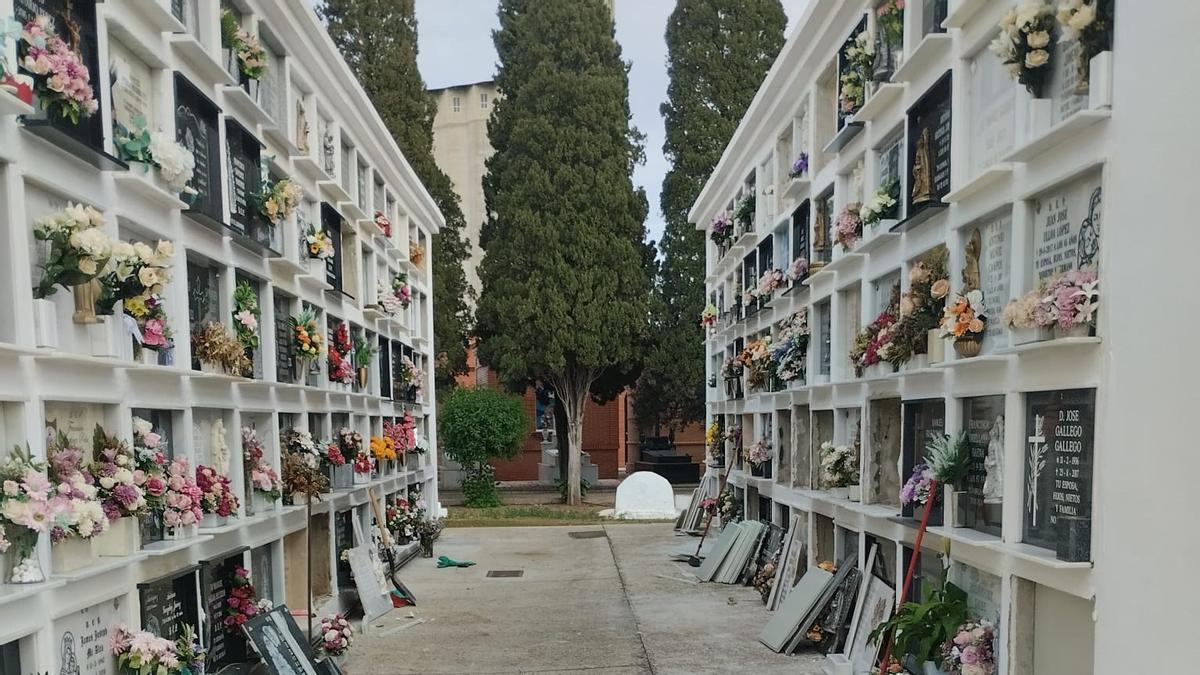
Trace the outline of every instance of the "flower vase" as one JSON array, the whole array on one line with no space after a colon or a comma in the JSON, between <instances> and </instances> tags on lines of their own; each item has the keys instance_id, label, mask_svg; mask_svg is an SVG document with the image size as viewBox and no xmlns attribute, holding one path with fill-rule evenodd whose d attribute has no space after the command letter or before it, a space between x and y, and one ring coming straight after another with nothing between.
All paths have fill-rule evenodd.
<instances>
[{"instance_id":1,"label":"flower vase","mask_svg":"<svg viewBox=\"0 0 1200 675\"><path fill-rule=\"evenodd\" d=\"M224 375L225 371L223 367L216 363L201 361L200 364L201 368L200 369L202 373L209 374Z\"/></svg>"},{"instance_id":2,"label":"flower vase","mask_svg":"<svg viewBox=\"0 0 1200 675\"><path fill-rule=\"evenodd\" d=\"M419 468L419 459L416 453L407 453L405 460L407 469L411 472L416 472Z\"/></svg>"},{"instance_id":3,"label":"flower vase","mask_svg":"<svg viewBox=\"0 0 1200 675\"><path fill-rule=\"evenodd\" d=\"M1015 328L1011 329L1011 341L1014 346L1033 343L1046 340L1050 337L1048 330L1044 328L1035 326L1030 328Z\"/></svg>"},{"instance_id":4,"label":"flower vase","mask_svg":"<svg viewBox=\"0 0 1200 675\"><path fill-rule=\"evenodd\" d=\"M954 347L955 351L960 358L970 358L980 355L982 344L982 336L975 336L967 337L963 336L954 340Z\"/></svg>"},{"instance_id":5,"label":"flower vase","mask_svg":"<svg viewBox=\"0 0 1200 675\"><path fill-rule=\"evenodd\" d=\"M93 564L97 557L94 544L94 540L90 538L86 539L79 537L70 537L52 545L51 551L52 573L57 574L65 574Z\"/></svg>"},{"instance_id":6,"label":"flower vase","mask_svg":"<svg viewBox=\"0 0 1200 675\"><path fill-rule=\"evenodd\" d=\"M829 490L831 496L838 499L849 499L849 487L830 487Z\"/></svg>"},{"instance_id":7,"label":"flower vase","mask_svg":"<svg viewBox=\"0 0 1200 675\"><path fill-rule=\"evenodd\" d=\"M1056 325L1053 330L1054 339L1069 338L1083 338L1089 336L1091 326L1088 324L1076 324L1070 328L1066 328Z\"/></svg>"},{"instance_id":8,"label":"flower vase","mask_svg":"<svg viewBox=\"0 0 1200 675\"><path fill-rule=\"evenodd\" d=\"M311 365L311 360L307 359L297 358L295 362L295 369L294 378L296 384L305 384L307 380L307 376Z\"/></svg>"},{"instance_id":9,"label":"flower vase","mask_svg":"<svg viewBox=\"0 0 1200 675\"><path fill-rule=\"evenodd\" d=\"M180 525L173 527L166 527L164 531L164 540L173 541L178 541L192 538L195 534L196 525Z\"/></svg>"},{"instance_id":10,"label":"flower vase","mask_svg":"<svg viewBox=\"0 0 1200 675\"><path fill-rule=\"evenodd\" d=\"M140 349L138 356L138 362L143 365L151 366L155 366L159 365L159 351L143 346Z\"/></svg>"},{"instance_id":11,"label":"flower vase","mask_svg":"<svg viewBox=\"0 0 1200 675\"><path fill-rule=\"evenodd\" d=\"M918 371L929 367L929 358L927 354L914 354L904 365L902 370L909 371Z\"/></svg>"},{"instance_id":12,"label":"flower vase","mask_svg":"<svg viewBox=\"0 0 1200 675\"><path fill-rule=\"evenodd\" d=\"M327 466L326 471L330 484L331 488L347 488L352 487L354 483L352 466L348 463L340 466Z\"/></svg>"},{"instance_id":13,"label":"flower vase","mask_svg":"<svg viewBox=\"0 0 1200 675\"><path fill-rule=\"evenodd\" d=\"M99 282L94 279L88 282L72 286L75 308L72 319L76 324L94 324L100 322L95 313L95 306L99 293Z\"/></svg>"},{"instance_id":14,"label":"flower vase","mask_svg":"<svg viewBox=\"0 0 1200 675\"><path fill-rule=\"evenodd\" d=\"M944 522L948 523L950 527L960 528L965 526L960 506L964 503L966 493L948 485L944 487L944 505L945 509Z\"/></svg>"},{"instance_id":15,"label":"flower vase","mask_svg":"<svg viewBox=\"0 0 1200 675\"><path fill-rule=\"evenodd\" d=\"M109 530L94 538L94 548L97 556L114 557L127 556L135 553L140 549L141 541L140 523L137 517L126 516L110 521Z\"/></svg>"},{"instance_id":16,"label":"flower vase","mask_svg":"<svg viewBox=\"0 0 1200 675\"><path fill-rule=\"evenodd\" d=\"M324 280L326 277L326 265L324 260L310 257L307 262L308 273L312 276L320 280Z\"/></svg>"},{"instance_id":17,"label":"flower vase","mask_svg":"<svg viewBox=\"0 0 1200 675\"><path fill-rule=\"evenodd\" d=\"M357 370L357 379L358 387L363 390L367 389L368 379L368 374L369 372L367 367L359 367Z\"/></svg>"},{"instance_id":18,"label":"flower vase","mask_svg":"<svg viewBox=\"0 0 1200 675\"><path fill-rule=\"evenodd\" d=\"M120 326L114 315L97 316L97 322L88 325L88 332L92 355L97 357L118 358L118 346L120 342L116 335L117 330ZM124 336L128 341L128 333Z\"/></svg>"},{"instance_id":19,"label":"flower vase","mask_svg":"<svg viewBox=\"0 0 1200 675\"><path fill-rule=\"evenodd\" d=\"M364 485L369 483L371 478L370 473L362 473L354 470L353 475L353 485Z\"/></svg>"},{"instance_id":20,"label":"flower vase","mask_svg":"<svg viewBox=\"0 0 1200 675\"><path fill-rule=\"evenodd\" d=\"M855 502L861 502L861 485L853 485L847 487L848 493L848 500Z\"/></svg>"},{"instance_id":21,"label":"flower vase","mask_svg":"<svg viewBox=\"0 0 1200 675\"><path fill-rule=\"evenodd\" d=\"M295 492L291 494L291 504L294 506L307 506L309 498L307 494L302 492Z\"/></svg>"},{"instance_id":22,"label":"flower vase","mask_svg":"<svg viewBox=\"0 0 1200 675\"><path fill-rule=\"evenodd\" d=\"M433 547L434 541L432 536L423 536L420 538L421 554L423 558L433 558Z\"/></svg>"},{"instance_id":23,"label":"flower vase","mask_svg":"<svg viewBox=\"0 0 1200 675\"><path fill-rule=\"evenodd\" d=\"M926 352L928 356L928 360L930 364L938 363L945 360L944 341L940 336L938 329L930 329L927 333L927 345Z\"/></svg>"},{"instance_id":24,"label":"flower vase","mask_svg":"<svg viewBox=\"0 0 1200 675\"><path fill-rule=\"evenodd\" d=\"M207 529L220 527L224 525L226 519L223 517L213 513L205 513L202 518L198 527Z\"/></svg>"},{"instance_id":25,"label":"flower vase","mask_svg":"<svg viewBox=\"0 0 1200 675\"><path fill-rule=\"evenodd\" d=\"M6 583L17 584L25 584L40 583L46 581L36 549L32 549L22 555L12 551L6 554L8 566L4 569Z\"/></svg>"},{"instance_id":26,"label":"flower vase","mask_svg":"<svg viewBox=\"0 0 1200 675\"><path fill-rule=\"evenodd\" d=\"M53 301L48 299L33 299L33 318L35 347L57 348L59 343L55 305Z\"/></svg>"},{"instance_id":27,"label":"flower vase","mask_svg":"<svg viewBox=\"0 0 1200 675\"><path fill-rule=\"evenodd\" d=\"M259 514L274 510L276 506L276 501L272 499L262 492L258 490L253 490L251 498L251 506L254 513Z\"/></svg>"}]
</instances>

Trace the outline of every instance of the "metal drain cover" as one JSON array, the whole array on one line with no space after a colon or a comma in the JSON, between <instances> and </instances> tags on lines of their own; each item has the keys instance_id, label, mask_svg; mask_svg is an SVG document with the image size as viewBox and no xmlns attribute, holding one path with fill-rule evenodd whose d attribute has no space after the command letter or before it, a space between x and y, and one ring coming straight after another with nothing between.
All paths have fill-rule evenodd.
<instances>
[{"instance_id":1,"label":"metal drain cover","mask_svg":"<svg viewBox=\"0 0 1200 675\"><path fill-rule=\"evenodd\" d=\"M568 532L568 536L577 539L583 539L602 538L606 536L606 532L603 530L596 530L592 531L576 531Z\"/></svg>"},{"instance_id":2,"label":"metal drain cover","mask_svg":"<svg viewBox=\"0 0 1200 675\"><path fill-rule=\"evenodd\" d=\"M488 578L518 578L523 577L523 570L489 570L486 575Z\"/></svg>"}]
</instances>

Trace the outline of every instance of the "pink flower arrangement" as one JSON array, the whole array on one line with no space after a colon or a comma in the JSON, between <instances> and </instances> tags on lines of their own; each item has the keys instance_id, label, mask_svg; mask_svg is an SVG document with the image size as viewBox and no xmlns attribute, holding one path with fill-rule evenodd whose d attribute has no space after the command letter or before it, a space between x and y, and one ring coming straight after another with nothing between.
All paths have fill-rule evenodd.
<instances>
[{"instance_id":1,"label":"pink flower arrangement","mask_svg":"<svg viewBox=\"0 0 1200 675\"><path fill-rule=\"evenodd\" d=\"M361 451L355 458L353 465L353 469L355 473L364 474L369 474L372 472L374 465L373 461L369 454Z\"/></svg>"},{"instance_id":2,"label":"pink flower arrangement","mask_svg":"<svg viewBox=\"0 0 1200 675\"><path fill-rule=\"evenodd\" d=\"M320 621L319 640L319 649L323 654L335 656L344 654L350 646L353 638L353 632L349 623L341 613L323 617Z\"/></svg>"},{"instance_id":3,"label":"pink flower arrangement","mask_svg":"<svg viewBox=\"0 0 1200 675\"><path fill-rule=\"evenodd\" d=\"M406 411L398 424L385 421L383 426L384 436L392 439L396 446L396 450L402 454L414 449L416 445L415 428L415 421L410 412Z\"/></svg>"},{"instance_id":4,"label":"pink flower arrangement","mask_svg":"<svg viewBox=\"0 0 1200 675\"><path fill-rule=\"evenodd\" d=\"M1094 321L1099 302L1098 275L1095 269L1074 269L1054 278L1047 284L1045 294L1034 309L1034 318L1039 326L1054 326L1067 330L1082 325L1091 325Z\"/></svg>"},{"instance_id":5,"label":"pink flower arrangement","mask_svg":"<svg viewBox=\"0 0 1200 675\"><path fill-rule=\"evenodd\" d=\"M259 613L259 606L255 588L251 582L249 571L240 566L235 569L229 595L226 600L227 608L227 613L223 620L225 626L239 626Z\"/></svg>"},{"instance_id":6,"label":"pink flower arrangement","mask_svg":"<svg viewBox=\"0 0 1200 675\"><path fill-rule=\"evenodd\" d=\"M35 90L42 108L53 111L74 123L95 113L98 108L90 81L90 74L80 55L55 33L52 19L45 15L39 15L23 27L19 49L21 65L32 74L35 84Z\"/></svg>"},{"instance_id":7,"label":"pink flower arrangement","mask_svg":"<svg viewBox=\"0 0 1200 675\"><path fill-rule=\"evenodd\" d=\"M147 505L144 487L146 480L145 474L137 469L135 451L127 442L105 433L101 426L97 425L93 434L93 454L89 472L95 483L106 515L110 520L141 515Z\"/></svg>"},{"instance_id":8,"label":"pink flower arrangement","mask_svg":"<svg viewBox=\"0 0 1200 675\"><path fill-rule=\"evenodd\" d=\"M994 628L990 622L970 620L959 626L953 638L945 643L942 648L942 668L955 675L995 675Z\"/></svg>"},{"instance_id":9,"label":"pink flower arrangement","mask_svg":"<svg viewBox=\"0 0 1200 675\"><path fill-rule=\"evenodd\" d=\"M166 527L172 528L197 524L203 516L201 501L204 494L190 475L188 461L183 458L177 458L169 466L165 477L166 487L163 497L163 522Z\"/></svg>"},{"instance_id":10,"label":"pink flower arrangement","mask_svg":"<svg viewBox=\"0 0 1200 675\"><path fill-rule=\"evenodd\" d=\"M244 427L241 431L245 472L249 479L253 490L261 493L272 502L280 497L282 485L277 473L266 460L262 442L253 428Z\"/></svg>"},{"instance_id":11,"label":"pink flower arrangement","mask_svg":"<svg viewBox=\"0 0 1200 675\"><path fill-rule=\"evenodd\" d=\"M808 273L810 266L808 259L804 257L797 257L791 264L789 268L789 277L794 281L798 281L804 278Z\"/></svg>"},{"instance_id":12,"label":"pink flower arrangement","mask_svg":"<svg viewBox=\"0 0 1200 675\"><path fill-rule=\"evenodd\" d=\"M325 448L325 454L323 459L328 466L337 467L343 466L347 463L347 459L340 448L337 443L328 443Z\"/></svg>"},{"instance_id":13,"label":"pink flower arrangement","mask_svg":"<svg viewBox=\"0 0 1200 675\"><path fill-rule=\"evenodd\" d=\"M92 483L92 477L84 471L83 462L84 452L73 445L63 432L47 429L48 481L53 487L49 495L49 508L52 519L50 531L52 541L56 543L74 537L88 539L97 536L107 530L109 525L108 517L97 496L97 489Z\"/></svg>"},{"instance_id":14,"label":"pink flower arrangement","mask_svg":"<svg viewBox=\"0 0 1200 675\"><path fill-rule=\"evenodd\" d=\"M784 273L780 270L766 270L759 279L756 293L757 297L765 299L770 298L777 289L782 285L785 280Z\"/></svg>"},{"instance_id":15,"label":"pink flower arrangement","mask_svg":"<svg viewBox=\"0 0 1200 675\"><path fill-rule=\"evenodd\" d=\"M132 632L123 622L114 626L109 638L109 650L116 656L118 669L122 672L143 673L161 675L186 675L203 672L205 655L200 650L193 628L186 624L179 638L173 641L156 635L148 631Z\"/></svg>"},{"instance_id":16,"label":"pink flower arrangement","mask_svg":"<svg viewBox=\"0 0 1200 675\"><path fill-rule=\"evenodd\" d=\"M835 240L847 251L851 249L861 235L862 229L862 221L860 215L861 206L855 202L846 206L838 216L835 222Z\"/></svg>"},{"instance_id":17,"label":"pink flower arrangement","mask_svg":"<svg viewBox=\"0 0 1200 675\"><path fill-rule=\"evenodd\" d=\"M934 478L933 470L924 463L919 463L914 467L913 472L901 490L900 498L903 505L924 505L929 499Z\"/></svg>"},{"instance_id":18,"label":"pink flower arrangement","mask_svg":"<svg viewBox=\"0 0 1200 675\"><path fill-rule=\"evenodd\" d=\"M26 449L16 446L4 464L0 466L0 519L12 527L4 533L4 551L10 546L16 546L16 559L24 558L36 545L38 534L49 531L54 516L49 505L55 489L43 472L46 468L44 464L33 459Z\"/></svg>"},{"instance_id":19,"label":"pink flower arrangement","mask_svg":"<svg viewBox=\"0 0 1200 675\"><path fill-rule=\"evenodd\" d=\"M238 498L234 495L229 478L218 473L213 468L198 464L196 472L196 486L201 490L201 507L205 513L214 514L221 517L230 517L236 515L239 504Z\"/></svg>"},{"instance_id":20,"label":"pink flower arrangement","mask_svg":"<svg viewBox=\"0 0 1200 675\"><path fill-rule=\"evenodd\" d=\"M376 211L374 217L374 221L376 225L386 237L390 237L392 232L390 220L387 217L382 211Z\"/></svg>"}]
</instances>

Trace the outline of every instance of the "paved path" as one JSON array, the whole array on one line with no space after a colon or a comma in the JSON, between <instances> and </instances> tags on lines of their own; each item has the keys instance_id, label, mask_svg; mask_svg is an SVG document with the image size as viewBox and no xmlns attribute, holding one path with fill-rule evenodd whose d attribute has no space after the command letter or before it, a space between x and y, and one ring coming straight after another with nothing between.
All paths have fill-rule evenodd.
<instances>
[{"instance_id":1,"label":"paved path","mask_svg":"<svg viewBox=\"0 0 1200 675\"><path fill-rule=\"evenodd\" d=\"M783 657L757 643L757 634L769 616L752 588L692 583L657 576L682 577L692 568L666 560L668 552L696 539L673 537L670 524L447 529L438 543L437 554L479 563L470 569L436 569L434 560L417 559L407 565L403 578L417 596L419 607L396 610L372 624L370 633L355 642L346 675L440 674L579 673L584 675L718 673L821 673L818 656ZM521 578L486 578L488 570L524 570ZM599 531L608 535L587 539L570 538L568 532ZM426 621L397 631L398 627L412 622L409 612Z\"/></svg>"}]
</instances>

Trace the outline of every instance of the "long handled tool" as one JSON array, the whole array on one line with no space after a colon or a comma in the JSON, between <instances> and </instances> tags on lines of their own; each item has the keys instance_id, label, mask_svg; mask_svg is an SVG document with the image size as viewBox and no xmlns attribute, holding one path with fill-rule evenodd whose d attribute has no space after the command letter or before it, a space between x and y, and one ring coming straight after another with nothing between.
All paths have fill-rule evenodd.
<instances>
[{"instance_id":1,"label":"long handled tool","mask_svg":"<svg viewBox=\"0 0 1200 675\"><path fill-rule=\"evenodd\" d=\"M415 596L399 579L399 565L395 558L393 543L385 518L385 514L378 496L375 491L375 487L368 487L368 497L377 522L379 526L384 552L384 556L388 565L388 576L394 587L392 593L393 598L398 597L411 605L416 606Z\"/></svg>"},{"instance_id":2,"label":"long handled tool","mask_svg":"<svg viewBox=\"0 0 1200 675\"><path fill-rule=\"evenodd\" d=\"M936 479L931 479L928 493L928 497L922 519L914 541L913 554L910 559L904 584L898 602L893 610L893 614L903 606L907 599L911 586L920 555L922 542L932 510L935 506L938 484ZM890 658L892 641L889 634L885 639L883 654L879 667L879 673L886 673Z\"/></svg>"}]
</instances>

